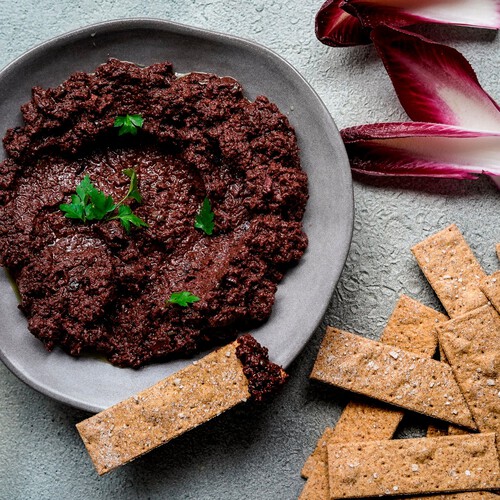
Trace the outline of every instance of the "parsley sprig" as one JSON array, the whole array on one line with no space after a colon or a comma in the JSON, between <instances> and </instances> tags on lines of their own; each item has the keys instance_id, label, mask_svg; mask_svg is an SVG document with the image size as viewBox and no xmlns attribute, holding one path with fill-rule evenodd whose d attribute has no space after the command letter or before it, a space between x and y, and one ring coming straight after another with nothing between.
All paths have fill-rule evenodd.
<instances>
[{"instance_id":1,"label":"parsley sprig","mask_svg":"<svg viewBox=\"0 0 500 500\"><path fill-rule=\"evenodd\" d=\"M195 218L194 227L202 230L208 235L212 235L214 227L214 213L212 210L210 200L206 197L203 202L198 213Z\"/></svg>"},{"instance_id":2,"label":"parsley sprig","mask_svg":"<svg viewBox=\"0 0 500 500\"><path fill-rule=\"evenodd\" d=\"M176 292L172 293L169 299L167 299L167 303L177 304L182 307L187 307L189 304L200 301L200 298L188 291L182 291L180 292Z\"/></svg>"},{"instance_id":3,"label":"parsley sprig","mask_svg":"<svg viewBox=\"0 0 500 500\"><path fill-rule=\"evenodd\" d=\"M126 134L137 135L137 129L142 128L144 121L143 117L139 114L135 114L131 115L127 114L124 116L116 116L114 123L114 127L119 127L118 135L120 136Z\"/></svg>"},{"instance_id":4,"label":"parsley sprig","mask_svg":"<svg viewBox=\"0 0 500 500\"><path fill-rule=\"evenodd\" d=\"M112 197L107 195L95 187L87 174L76 188L76 194L71 195L71 203L59 205L60 210L64 212L65 216L70 219L77 219L85 222L99 220L120 220L126 231L129 232L132 224L138 227L148 227L147 223L134 214L129 206L123 203L128 199L133 199L138 202L142 202L142 197L139 193L137 175L134 169L126 169L122 172L130 178L130 185L127 193L125 197L116 204Z\"/></svg>"}]
</instances>

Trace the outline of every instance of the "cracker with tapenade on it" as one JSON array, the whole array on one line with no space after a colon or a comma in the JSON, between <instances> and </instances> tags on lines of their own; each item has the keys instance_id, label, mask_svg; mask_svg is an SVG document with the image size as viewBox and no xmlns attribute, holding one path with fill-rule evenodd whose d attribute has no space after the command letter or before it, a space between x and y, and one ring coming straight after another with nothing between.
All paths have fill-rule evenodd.
<instances>
[{"instance_id":1,"label":"cracker with tapenade on it","mask_svg":"<svg viewBox=\"0 0 500 500\"><path fill-rule=\"evenodd\" d=\"M259 400L277 389L287 378L286 372L267 359L267 350L259 345L249 334L232 343L211 353L138 394L107 409L77 424L77 428L97 471L101 475L125 464L228 410L238 404L250 399Z\"/></svg>"},{"instance_id":2,"label":"cracker with tapenade on it","mask_svg":"<svg viewBox=\"0 0 500 500\"><path fill-rule=\"evenodd\" d=\"M454 223L448 227L429 237L412 247L411 249L421 269L451 318L481 306L487 303L487 299L479 287L480 280L486 275L463 236Z\"/></svg>"},{"instance_id":3,"label":"cracker with tapenade on it","mask_svg":"<svg viewBox=\"0 0 500 500\"><path fill-rule=\"evenodd\" d=\"M411 352L377 342L330 327L328 327L310 378L347 390L432 417L472 429L477 428L461 392L453 376L450 366L444 363L417 355Z\"/></svg>"}]
</instances>

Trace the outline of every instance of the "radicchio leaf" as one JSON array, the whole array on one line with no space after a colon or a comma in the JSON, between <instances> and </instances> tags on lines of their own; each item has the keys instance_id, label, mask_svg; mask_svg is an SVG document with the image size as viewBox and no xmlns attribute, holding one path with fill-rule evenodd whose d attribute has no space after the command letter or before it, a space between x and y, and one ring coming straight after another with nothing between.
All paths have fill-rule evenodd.
<instances>
[{"instance_id":1,"label":"radicchio leaf","mask_svg":"<svg viewBox=\"0 0 500 500\"><path fill-rule=\"evenodd\" d=\"M341 8L358 17L364 26L374 27L382 24L399 27L422 23L450 24L493 29L500 29L500 0L343 0L340 4Z\"/></svg>"},{"instance_id":2,"label":"radicchio leaf","mask_svg":"<svg viewBox=\"0 0 500 500\"><path fill-rule=\"evenodd\" d=\"M327 0L322 6L316 15L315 24L315 29L318 40L327 45L338 47L371 44L371 40L369 36L370 29L363 27L357 17L351 15L339 7L342 0Z\"/></svg>"},{"instance_id":3,"label":"radicchio leaf","mask_svg":"<svg viewBox=\"0 0 500 500\"><path fill-rule=\"evenodd\" d=\"M461 179L473 179L482 173L492 176L500 176L500 133L475 131L447 125L415 122L406 123L379 123L348 128L340 131L348 153L353 171L371 175L386 176L396 176L401 175L427 177L443 177Z\"/></svg>"},{"instance_id":4,"label":"radicchio leaf","mask_svg":"<svg viewBox=\"0 0 500 500\"><path fill-rule=\"evenodd\" d=\"M433 122L480 130L500 131L500 107L482 88L472 67L462 54L453 48L432 41L418 35L384 26L379 26L372 31L371 36L389 75L402 105L409 116L413 121Z\"/></svg>"}]
</instances>

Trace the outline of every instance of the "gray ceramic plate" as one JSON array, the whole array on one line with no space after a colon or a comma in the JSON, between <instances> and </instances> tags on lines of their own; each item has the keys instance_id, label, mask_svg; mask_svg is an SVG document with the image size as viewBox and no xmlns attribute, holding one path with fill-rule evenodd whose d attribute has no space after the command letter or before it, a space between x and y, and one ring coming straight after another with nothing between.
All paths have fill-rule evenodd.
<instances>
[{"instance_id":1,"label":"gray ceramic plate","mask_svg":"<svg viewBox=\"0 0 500 500\"><path fill-rule=\"evenodd\" d=\"M229 36L158 20L136 19L106 22L75 31L49 41L29 51L0 72L0 135L4 135L7 129L21 124L20 106L30 99L30 90L35 85L47 87L59 84L75 71L91 71L111 57L146 65L167 60L174 63L174 69L181 73L199 71L234 77L241 82L250 100L261 94L268 96L288 116L298 135L302 164L309 177L310 196L304 221L305 230L309 238L309 247L300 264L288 273L279 287L273 312L266 324L253 332L257 340L269 348L271 359L285 366L290 363L306 343L321 319L343 267L351 240L353 217L353 198L351 177L346 153L335 124L318 96L294 68L273 52L252 42ZM40 342L29 333L25 319L17 308L17 299L6 276L0 272L0 358L22 380L41 392L58 400L89 411L99 411L145 388L186 365L188 361L182 360L148 366L138 370L117 368L104 361L89 357L74 359L57 349L48 354ZM4 159L6 153L0 150L0 160Z\"/></svg>"}]
</instances>

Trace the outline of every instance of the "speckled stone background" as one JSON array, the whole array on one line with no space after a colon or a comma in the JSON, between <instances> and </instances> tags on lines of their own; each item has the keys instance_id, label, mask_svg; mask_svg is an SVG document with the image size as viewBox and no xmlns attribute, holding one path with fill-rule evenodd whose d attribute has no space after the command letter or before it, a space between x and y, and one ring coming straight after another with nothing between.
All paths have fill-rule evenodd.
<instances>
[{"instance_id":1,"label":"speckled stone background","mask_svg":"<svg viewBox=\"0 0 500 500\"><path fill-rule=\"evenodd\" d=\"M500 240L500 193L485 179L477 181L355 179L354 186L356 208L353 241L347 263L323 322L290 369L291 379L285 390L268 407L251 410L240 408L125 467L101 479L95 473L73 425L88 415L53 401L26 386L0 364L0 499L259 499L296 499L304 483L298 473L324 427L335 423L348 396L307 381L326 324L331 324L374 339L378 338L398 296L405 292L429 305L439 307L436 298L422 276L409 250L411 245L452 222L457 223L489 274L499 268L493 245ZM151 0L142 3L131 0L57 0L0 0L0 68L38 42L91 23L123 17L156 17L242 36L268 46L293 64L307 79L323 99L340 128L369 122L407 120L382 65L372 47L333 49L322 45L314 38L314 16L322 0ZM500 39L495 32L438 26L422 29L423 33L458 48L469 59L485 89L500 101ZM424 427L423 420L409 416L397 436L415 435Z\"/></svg>"}]
</instances>

